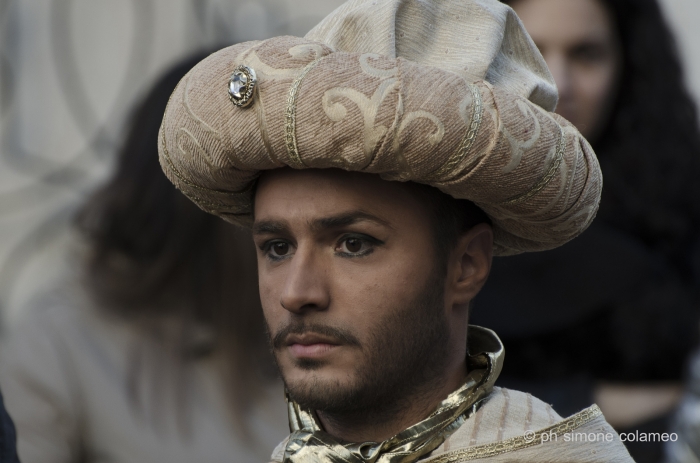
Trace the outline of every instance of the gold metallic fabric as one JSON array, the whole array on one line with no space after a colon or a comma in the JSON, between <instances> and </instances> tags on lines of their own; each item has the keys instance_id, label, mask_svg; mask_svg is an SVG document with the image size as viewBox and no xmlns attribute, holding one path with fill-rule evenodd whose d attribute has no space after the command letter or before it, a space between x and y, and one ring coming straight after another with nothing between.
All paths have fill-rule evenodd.
<instances>
[{"instance_id":1,"label":"gold metallic fabric","mask_svg":"<svg viewBox=\"0 0 700 463\"><path fill-rule=\"evenodd\" d=\"M381 443L370 442L346 444L342 444L321 429L313 411L301 409L294 401L288 399L290 427L291 434L284 453L284 463L412 463L436 449L472 415L493 389L493 385L502 367L504 350L496 335L490 330L475 326L469 326L468 343L469 354L467 360L468 375L464 384L445 399L429 417Z\"/></svg>"}]
</instances>

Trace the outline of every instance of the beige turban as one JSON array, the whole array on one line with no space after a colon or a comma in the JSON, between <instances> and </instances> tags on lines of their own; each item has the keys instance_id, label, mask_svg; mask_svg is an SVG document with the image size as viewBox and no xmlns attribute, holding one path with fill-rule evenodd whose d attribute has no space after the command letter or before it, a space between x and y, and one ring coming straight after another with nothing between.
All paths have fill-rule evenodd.
<instances>
[{"instance_id":1,"label":"beige turban","mask_svg":"<svg viewBox=\"0 0 700 463\"><path fill-rule=\"evenodd\" d=\"M493 220L496 256L555 248L580 234L595 217L603 181L597 161L588 143L570 123L553 113L558 93L543 59L513 11L496 0L352 0L337 9L303 38L280 37L258 42L246 42L220 50L196 65L181 81L168 104L161 129L159 147L161 166L174 184L203 209L236 224L250 223L253 186L261 171L287 166L297 169L331 167L377 174L387 180L429 184L454 197L473 201ZM241 64L255 71L257 81L249 107L238 107L229 100L228 81Z\"/></svg>"}]
</instances>

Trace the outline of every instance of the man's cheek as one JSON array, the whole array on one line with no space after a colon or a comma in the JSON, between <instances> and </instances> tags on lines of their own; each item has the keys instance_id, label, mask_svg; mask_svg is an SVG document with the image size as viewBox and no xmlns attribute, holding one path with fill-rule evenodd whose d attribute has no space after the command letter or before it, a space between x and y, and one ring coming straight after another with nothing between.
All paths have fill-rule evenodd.
<instances>
[{"instance_id":1,"label":"man's cheek","mask_svg":"<svg viewBox=\"0 0 700 463\"><path fill-rule=\"evenodd\" d=\"M277 284L270 274L264 270L263 270L258 273L259 287L260 298L264 308L271 307L272 302L276 299L279 302L279 292Z\"/></svg>"},{"instance_id":2,"label":"man's cheek","mask_svg":"<svg viewBox=\"0 0 700 463\"><path fill-rule=\"evenodd\" d=\"M283 320L282 308L278 304L274 304L272 301L262 297L261 302L263 314L268 331L272 337L278 332Z\"/></svg>"}]
</instances>

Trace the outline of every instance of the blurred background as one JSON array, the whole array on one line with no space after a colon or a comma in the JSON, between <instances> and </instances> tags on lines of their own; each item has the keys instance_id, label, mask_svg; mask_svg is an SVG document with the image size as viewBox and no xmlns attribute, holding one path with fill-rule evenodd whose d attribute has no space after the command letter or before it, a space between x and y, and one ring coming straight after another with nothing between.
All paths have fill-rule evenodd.
<instances>
[{"instance_id":1,"label":"blurred background","mask_svg":"<svg viewBox=\"0 0 700 463\"><path fill-rule=\"evenodd\" d=\"M249 1L227 0L0 0L0 308L3 324L11 322L39 289L51 284L72 263L66 256L69 226L76 208L91 190L110 174L129 112L161 73L195 51L209 50L246 40L257 40L279 35L304 35L310 28L342 2L338 0L267 0Z\"/></svg>"},{"instance_id":2,"label":"blurred background","mask_svg":"<svg viewBox=\"0 0 700 463\"><path fill-rule=\"evenodd\" d=\"M250 1L228 0L0 0L0 317L4 326L11 322L39 289L51 284L71 263L66 254L70 224L74 210L92 189L109 175L129 111L161 72L190 53L244 40L254 40L282 34L302 35L342 1L338 0L266 0ZM697 98L700 94L700 2L693 0L660 0L676 38L685 67L689 90Z\"/></svg>"},{"instance_id":3,"label":"blurred background","mask_svg":"<svg viewBox=\"0 0 700 463\"><path fill-rule=\"evenodd\" d=\"M76 217L91 197L93 204L139 203L138 185L129 193L100 188L112 178L112 185L128 185L131 171L135 180L138 168L129 168L127 148L138 145L139 133L134 121L147 121L152 125L155 117L146 115L149 104L157 114L163 101L153 93L155 84L172 85L184 71L182 62L233 43L287 34L301 36L343 1L335 0L0 0L0 341L10 337L52 336L52 325L58 325L56 337L72 338L71 329L83 322L64 321L76 315L72 311L30 323L33 328L17 328L28 313L53 305L45 297L57 288L70 288L86 272L85 247L95 246L96 226L82 224L82 232L76 229ZM669 415L680 399L681 375L676 370L663 379L673 387L662 390L663 404L655 409L659 393L621 387L599 395L599 378L549 383L540 395L534 385L532 392L551 402L562 415L568 414L567 406L582 407L589 398L614 404L603 411L614 422L616 403L628 411L652 403L652 414L631 416L621 411L617 429L638 427L663 414L661 429L669 429ZM659 0L660 8L676 41L687 91L695 102L700 98L700 4L699 0ZM237 448L246 449L235 461L258 461L284 433L284 408L281 395L275 397L274 409L246 420L263 441L248 446L245 426L230 425L239 438L227 448L225 431L220 433L220 443L201 441L201 448L217 449L208 454L193 444L183 462L209 455L209 462ZM39 440L48 454L64 454L53 462L104 461L84 454L112 451L93 435L77 431L67 439L71 450L58 453L52 445L63 445L58 441ZM672 461L700 461L691 449L700 449L700 402L686 396L686 414L675 429L685 428L691 442L681 449L676 449ZM22 391L39 384L50 389L53 378L36 379L46 367L38 361L32 373L13 366L33 381L13 386ZM507 351L513 345L523 352L537 344L503 326ZM174 456L145 451L132 453L133 461L177 461ZM20 363L18 350L32 351L33 345L14 341L10 344L7 364ZM54 417L34 411L18 425L20 435L32 420L63 423ZM193 310L173 317L183 323L191 317L211 326L219 313L202 318ZM91 321L82 329L112 335L117 328ZM128 383L123 391L95 399L95 406L113 399L118 409L117 395L132 398ZM119 334L108 350L113 353L139 343L122 341L130 336ZM69 344L62 359L77 363L82 347ZM644 461L662 461L659 451L642 446L639 455L652 455ZM117 372L126 383L133 379L127 358ZM510 2L516 9L546 0L515 0ZM622 377L628 384L650 381L646 375ZM531 386L514 375L514 388L526 390ZM167 327L174 312L165 313L156 324ZM203 357L197 348L186 350L196 363ZM155 151L155 139L146 138L142 149ZM180 341L199 336L195 331L175 336ZM181 429L154 439L178 439ZM265 384L277 391L281 386L268 375ZM666 251L651 247L643 252L658 257ZM233 362L242 376L251 365ZM121 424L140 423L138 414L123 420ZM48 461L39 452L25 461ZM699 309L693 295L686 311ZM216 408L217 402L195 409L207 416L208 405ZM579 401L569 399L584 384ZM148 211L144 194L145 214L156 214L156 207ZM619 333L613 330L603 335L615 339ZM156 183L156 171L144 175ZM605 0L605 4L621 4L621 0ZM648 0L633 0L645 5L655 3ZM700 377L700 364L691 373ZM699 319L693 321L693 333L700 324ZM497 293L500 287L493 283L490 290ZM109 291L101 290L100 296L109 298ZM690 347L683 345L683 355L690 353ZM109 461L131 461L111 456ZM8 380L0 376L3 391ZM595 3L599 0L566 0ZM174 453L185 451L174 444ZM562 363L576 363L572 356ZM189 221L191 211L181 213ZM121 443L130 445L128 434ZM700 397L700 379L695 396ZM252 314L258 309L248 303ZM231 352L243 352L235 345ZM171 352L158 346L155 351ZM36 331L43 322L45 331ZM152 337L139 334L141 340Z\"/></svg>"}]
</instances>

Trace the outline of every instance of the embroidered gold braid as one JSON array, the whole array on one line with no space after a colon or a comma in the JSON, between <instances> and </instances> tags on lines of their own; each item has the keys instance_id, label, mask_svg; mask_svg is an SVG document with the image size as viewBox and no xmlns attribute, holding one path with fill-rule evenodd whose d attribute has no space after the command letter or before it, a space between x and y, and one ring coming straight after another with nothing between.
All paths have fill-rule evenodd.
<instances>
[{"instance_id":1,"label":"embroidered gold braid","mask_svg":"<svg viewBox=\"0 0 700 463\"><path fill-rule=\"evenodd\" d=\"M530 447L537 445L541 445L541 439L544 434L550 434L559 437L572 431L602 415L601 411L596 404L566 419L548 427L529 434L527 438L524 436L518 436L498 442L470 447L441 455L433 459L429 459L424 463L456 463L483 458L490 457Z\"/></svg>"},{"instance_id":2,"label":"embroidered gold braid","mask_svg":"<svg viewBox=\"0 0 700 463\"><path fill-rule=\"evenodd\" d=\"M472 96L472 108L469 127L457 150L451 155L447 162L436 171L428 176L432 179L440 179L447 174L454 173L456 168L467 156L473 145L483 119L483 104L481 94L479 90L475 85L469 84L468 86Z\"/></svg>"},{"instance_id":3,"label":"embroidered gold braid","mask_svg":"<svg viewBox=\"0 0 700 463\"><path fill-rule=\"evenodd\" d=\"M307 65L295 80L290 88L287 100L287 105L285 113L285 137L287 152L290 159L296 168L302 168L306 167L300 157L297 144L296 133L296 105L297 95L302 82L307 73L319 63L322 57L313 61Z\"/></svg>"},{"instance_id":4,"label":"embroidered gold braid","mask_svg":"<svg viewBox=\"0 0 700 463\"><path fill-rule=\"evenodd\" d=\"M549 182L553 179L562 162L566 146L564 132L561 126L559 126L560 136L560 140L556 151L554 160L545 174L531 189L524 193L509 199L500 204L504 205L512 205L526 200L530 198L546 187Z\"/></svg>"}]
</instances>

